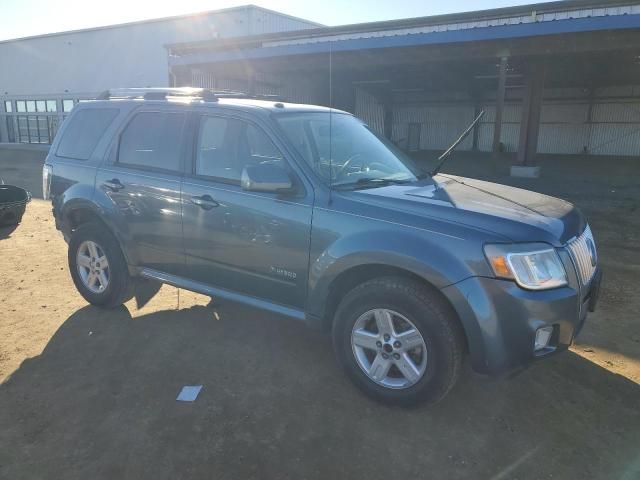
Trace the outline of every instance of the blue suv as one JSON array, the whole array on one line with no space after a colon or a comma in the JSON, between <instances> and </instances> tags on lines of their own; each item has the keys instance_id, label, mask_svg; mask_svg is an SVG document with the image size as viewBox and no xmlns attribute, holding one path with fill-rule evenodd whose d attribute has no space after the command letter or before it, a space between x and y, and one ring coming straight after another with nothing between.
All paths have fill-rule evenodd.
<instances>
[{"instance_id":1,"label":"blue suv","mask_svg":"<svg viewBox=\"0 0 640 480\"><path fill-rule=\"evenodd\" d=\"M78 290L89 303L110 308L132 299L140 279L149 279L215 297L221 297L292 317L331 333L337 358L355 384L377 400L404 405L441 400L455 384L466 356L476 371L493 375L512 370L568 348L596 303L600 280L595 243L585 217L570 203L533 192L457 176L425 173L393 145L348 113L323 107L283 103L197 89L130 89L106 92L99 100L79 104L61 127L42 170L44 195L51 198L56 225L67 241L70 273Z\"/></svg>"}]
</instances>

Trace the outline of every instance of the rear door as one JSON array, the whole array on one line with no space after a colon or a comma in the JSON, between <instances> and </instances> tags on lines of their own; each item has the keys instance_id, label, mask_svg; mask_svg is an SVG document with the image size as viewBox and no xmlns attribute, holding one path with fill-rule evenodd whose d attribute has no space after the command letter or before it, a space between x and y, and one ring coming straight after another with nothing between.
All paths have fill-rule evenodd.
<instances>
[{"instance_id":1,"label":"rear door","mask_svg":"<svg viewBox=\"0 0 640 480\"><path fill-rule=\"evenodd\" d=\"M199 114L194 121L196 125L192 163L183 183L183 209L184 237L188 276L197 281L272 302L297 308L303 308L306 297L313 191L291 167L275 137L261 126L247 118L222 114ZM244 191L239 184L244 165L275 162L290 169L296 184L297 193L288 195Z\"/></svg>"},{"instance_id":2,"label":"rear door","mask_svg":"<svg viewBox=\"0 0 640 480\"><path fill-rule=\"evenodd\" d=\"M188 113L185 109L149 106L136 110L127 121L114 142L109 159L97 172L96 187L104 192L114 204L115 220L130 259L134 264L177 275L183 273L184 253L182 245L181 178L184 165Z\"/></svg>"}]
</instances>

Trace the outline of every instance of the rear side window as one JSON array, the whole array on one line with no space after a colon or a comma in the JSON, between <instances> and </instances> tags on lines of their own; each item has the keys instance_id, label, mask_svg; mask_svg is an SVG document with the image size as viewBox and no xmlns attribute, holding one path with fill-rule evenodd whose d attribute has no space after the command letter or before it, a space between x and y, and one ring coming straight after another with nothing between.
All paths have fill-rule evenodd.
<instances>
[{"instance_id":1,"label":"rear side window","mask_svg":"<svg viewBox=\"0 0 640 480\"><path fill-rule=\"evenodd\" d=\"M80 160L85 160L89 159L103 135L105 131L119 113L118 109L93 108L88 108L79 111L69 119L69 123L66 128L57 150L56 156Z\"/></svg>"},{"instance_id":2,"label":"rear side window","mask_svg":"<svg viewBox=\"0 0 640 480\"><path fill-rule=\"evenodd\" d=\"M157 169L175 171L181 171L180 155L182 134L185 124L185 114L179 113L151 112L144 112L136 115L127 126L121 136L118 157L118 163L126 165L149 169Z\"/></svg>"}]
</instances>

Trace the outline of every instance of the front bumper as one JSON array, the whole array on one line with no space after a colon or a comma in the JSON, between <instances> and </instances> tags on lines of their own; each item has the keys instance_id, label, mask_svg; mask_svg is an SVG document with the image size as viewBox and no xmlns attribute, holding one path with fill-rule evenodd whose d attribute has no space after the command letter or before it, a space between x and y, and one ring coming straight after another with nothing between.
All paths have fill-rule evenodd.
<instances>
[{"instance_id":1,"label":"front bumper","mask_svg":"<svg viewBox=\"0 0 640 480\"><path fill-rule=\"evenodd\" d=\"M598 269L588 285L580 286L576 278L571 278L568 286L544 291L529 291L521 288L511 281L480 277L472 277L447 287L442 290L458 313L466 333L473 369L481 373L499 374L520 368L536 360L567 349L581 330L588 312L595 308L601 275ZM554 327L548 347L538 351L534 350L536 332L540 327Z\"/></svg>"}]
</instances>

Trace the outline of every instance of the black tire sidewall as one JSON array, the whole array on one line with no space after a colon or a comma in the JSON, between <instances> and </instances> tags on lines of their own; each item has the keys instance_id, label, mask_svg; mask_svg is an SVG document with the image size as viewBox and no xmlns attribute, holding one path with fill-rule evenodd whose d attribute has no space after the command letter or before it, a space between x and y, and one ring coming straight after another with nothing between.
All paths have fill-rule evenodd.
<instances>
[{"instance_id":1,"label":"black tire sidewall","mask_svg":"<svg viewBox=\"0 0 640 480\"><path fill-rule=\"evenodd\" d=\"M452 331L449 327L449 319L446 311L440 308L437 302L430 302L419 296L411 295L404 282L382 279L379 281L369 282L347 294L337 310L333 329L334 348L339 360L349 376L360 389L370 396L385 403L409 406L424 402L431 403L439 400L450 388L449 382L455 381L457 367L455 354L451 351ZM381 386L370 379L358 364L354 356L351 344L351 333L356 320L364 313L375 308L384 308L392 310L404 316L412 322L420 332L427 347L427 368L423 376L416 384L404 389L393 389Z\"/></svg>"}]
</instances>

